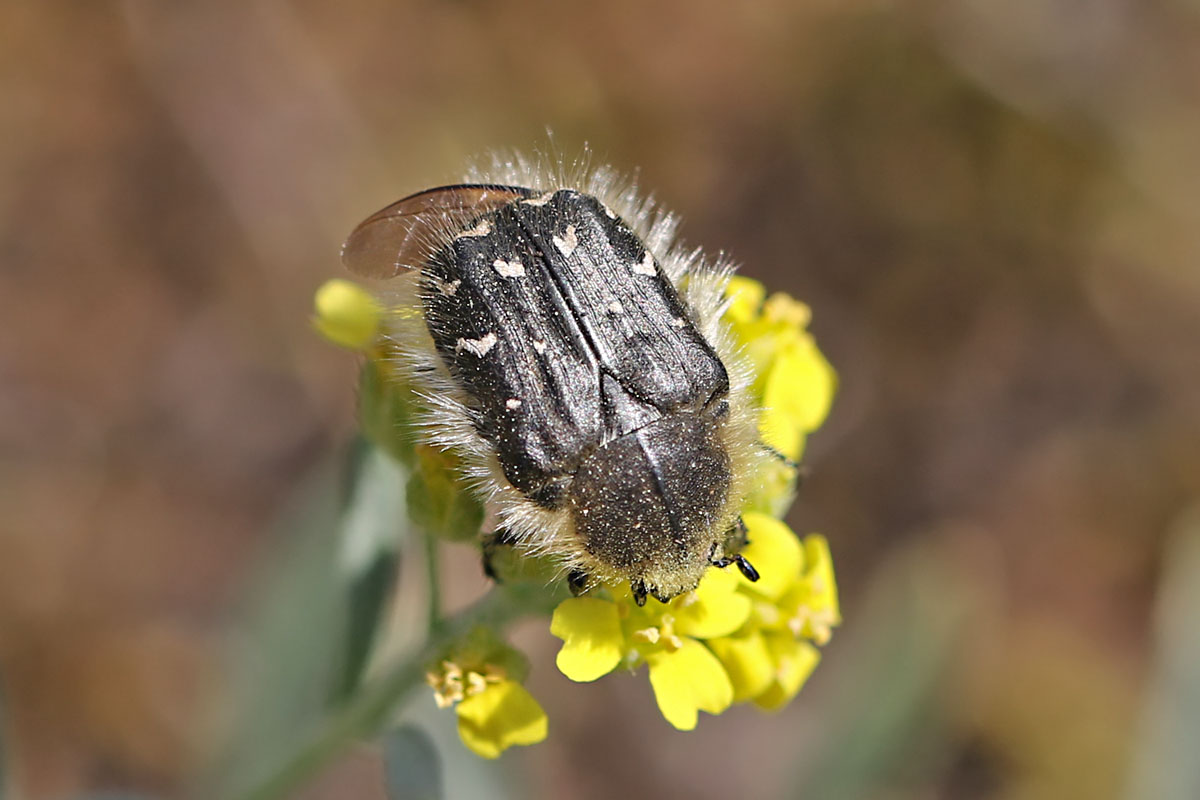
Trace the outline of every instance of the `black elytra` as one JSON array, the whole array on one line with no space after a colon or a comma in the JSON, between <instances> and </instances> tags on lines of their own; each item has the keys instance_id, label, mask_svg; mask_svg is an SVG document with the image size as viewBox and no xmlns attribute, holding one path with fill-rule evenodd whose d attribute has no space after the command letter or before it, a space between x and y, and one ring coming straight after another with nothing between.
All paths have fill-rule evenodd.
<instances>
[{"instance_id":1,"label":"black elytra","mask_svg":"<svg viewBox=\"0 0 1200 800\"><path fill-rule=\"evenodd\" d=\"M728 410L729 376L718 355L694 325L673 284L635 233L592 196L566 189L543 195L529 194L469 221L455 238L432 254L421 271L425 322L443 362L470 399L470 411L479 434L490 444L509 484L545 509L569 509L576 532L588 552L613 568L636 578L648 562L693 559L697 544L718 520L732 484L730 457L719 434Z\"/></svg>"}]
</instances>

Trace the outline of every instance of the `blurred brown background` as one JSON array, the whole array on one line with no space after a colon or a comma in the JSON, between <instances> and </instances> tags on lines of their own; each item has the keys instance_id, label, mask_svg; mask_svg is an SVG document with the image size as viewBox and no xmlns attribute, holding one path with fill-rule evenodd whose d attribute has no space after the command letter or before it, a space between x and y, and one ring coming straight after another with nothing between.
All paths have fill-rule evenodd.
<instances>
[{"instance_id":1,"label":"blurred brown background","mask_svg":"<svg viewBox=\"0 0 1200 800\"><path fill-rule=\"evenodd\" d=\"M518 797L1193 798L1195 759L1200 723L1170 715L1175 677L1197 690L1200 665L1178 644L1200 621L1169 589L1200 582L1178 554L1198 527L1185 512L1200 495L1200 11L1193 0L960 2L485 2L477 0L156 4L6 3L0 11L0 669L6 780L13 796L39 800L116 787L185 796L225 674L217 665L246 595L288 541L270 525L307 475L335 458L353 427L355 361L310 333L311 291L339 271L338 244L358 219L400 195L456 178L468 158L494 147L544 146L547 126L567 155L590 147L682 214L689 242L731 252L749 273L812 304L816 336L842 377L833 417L808 447L812 475L791 518L797 530L827 533L839 568L846 622L809 687L778 717L737 709L680 736L658 718L643 679L574 686L553 671L554 642L539 625L521 632L534 664L531 686L551 713L550 741L504 758L493 789ZM382 797L377 756L365 748L333 769L306 797ZM464 549L461 581L480 582ZM1178 789L1152 788L1165 771Z\"/></svg>"}]
</instances>

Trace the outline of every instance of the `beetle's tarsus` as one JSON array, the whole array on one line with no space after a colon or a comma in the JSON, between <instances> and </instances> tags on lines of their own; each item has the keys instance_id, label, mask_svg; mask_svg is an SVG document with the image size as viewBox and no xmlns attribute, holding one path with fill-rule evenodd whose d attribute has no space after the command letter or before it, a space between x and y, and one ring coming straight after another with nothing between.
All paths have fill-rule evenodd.
<instances>
[{"instance_id":1,"label":"beetle's tarsus","mask_svg":"<svg viewBox=\"0 0 1200 800\"><path fill-rule=\"evenodd\" d=\"M573 596L577 597L583 594L587 591L590 577L587 573L581 570L576 569L570 571L567 576L568 586Z\"/></svg>"},{"instance_id":2,"label":"beetle's tarsus","mask_svg":"<svg viewBox=\"0 0 1200 800\"><path fill-rule=\"evenodd\" d=\"M483 537L482 546L482 568L485 575L494 582L498 584L503 582L496 571L493 560L499 547L516 545L517 538L508 528L500 528Z\"/></svg>"},{"instance_id":3,"label":"beetle's tarsus","mask_svg":"<svg viewBox=\"0 0 1200 800\"><path fill-rule=\"evenodd\" d=\"M743 555L739 554L733 558L742 574L751 582L755 582L759 580L760 576L758 572L750 562L749 562Z\"/></svg>"}]
</instances>

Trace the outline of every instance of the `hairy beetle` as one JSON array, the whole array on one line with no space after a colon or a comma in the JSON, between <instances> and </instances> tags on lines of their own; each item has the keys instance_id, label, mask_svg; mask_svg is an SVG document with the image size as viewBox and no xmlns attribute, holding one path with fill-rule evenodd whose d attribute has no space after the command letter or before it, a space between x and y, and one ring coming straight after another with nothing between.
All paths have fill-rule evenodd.
<instances>
[{"instance_id":1,"label":"hairy beetle","mask_svg":"<svg viewBox=\"0 0 1200 800\"><path fill-rule=\"evenodd\" d=\"M490 540L556 558L576 593L593 581L628 581L639 605L650 595L665 601L696 586L707 566L736 564L752 580L758 573L738 552L745 539L737 513L763 454L756 433L757 412L749 398L747 373L722 328L720 316L729 267L672 245L676 221L603 169L572 182L518 160L497 165L499 173L414 194L377 212L356 227L343 248L343 261L354 273L396 281L395 305L420 313L396 314L388 329L398 354L396 368L417 386L425 404L424 432L429 442L461 452L471 482L493 506L498 525Z\"/></svg>"}]
</instances>

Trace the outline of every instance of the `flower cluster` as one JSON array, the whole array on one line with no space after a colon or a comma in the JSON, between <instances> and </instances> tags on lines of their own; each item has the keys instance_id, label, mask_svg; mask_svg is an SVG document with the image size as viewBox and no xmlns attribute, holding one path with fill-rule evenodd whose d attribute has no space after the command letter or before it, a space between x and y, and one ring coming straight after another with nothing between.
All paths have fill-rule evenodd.
<instances>
[{"instance_id":1,"label":"flower cluster","mask_svg":"<svg viewBox=\"0 0 1200 800\"><path fill-rule=\"evenodd\" d=\"M780 709L798 692L820 659L819 650L840 620L835 580L828 545L817 533L799 539L779 518L791 503L806 437L825 420L836 388L836 375L807 330L809 307L781 293L769 296L758 282L737 276L729 283L726 321L751 366L755 396L763 409L758 426L763 442L784 457L768 466L742 508L749 541L742 553L757 567L761 579L752 583L734 569L711 568L697 588L664 604L652 599L639 608L627 587L605 587L589 596L562 600L553 613L550 633L564 641L556 659L560 671L574 681L592 681L621 667L633 669L645 663L659 708L669 723L682 730L695 728L700 710L717 715L736 703L750 702L766 710ZM344 281L330 281L317 292L315 326L330 341L368 354L360 389L363 434L409 467L409 515L427 533L455 541L477 534L484 511L458 480L453 456L418 445L398 433L413 425L411 391L388 378L380 367L378 331L384 311L365 289ZM455 706L461 740L478 755L493 758L509 746L539 742L547 736L546 714L521 684L528 667L522 656L489 632L477 632L457 643L431 667L426 677L440 707Z\"/></svg>"},{"instance_id":2,"label":"flower cluster","mask_svg":"<svg viewBox=\"0 0 1200 800\"><path fill-rule=\"evenodd\" d=\"M807 306L781 292L767 297L762 283L735 275L728 286L729 305L724 317L750 363L754 381L752 388L762 408L758 427L764 443L794 462L801 461L807 436L821 425L828 414L836 388L836 373L820 351L807 327L812 313ZM791 504L797 472L781 462L763 471L757 488L746 501L746 508L781 516Z\"/></svg>"},{"instance_id":3,"label":"flower cluster","mask_svg":"<svg viewBox=\"0 0 1200 800\"><path fill-rule=\"evenodd\" d=\"M554 612L550 631L564 641L556 660L560 671L571 680L592 681L622 666L632 669L645 662L658 705L666 720L681 731L695 728L699 710L718 715L735 703L752 702L763 709L779 709L796 694L820 659L816 644L824 644L840 620L831 560L825 538L812 534L801 543L781 521L766 515L750 512L745 519L751 540L744 553L760 567L761 579L752 584L735 569L711 567L697 589L663 604L653 600L639 608L626 592L613 591L611 598L585 597L564 600Z\"/></svg>"},{"instance_id":4,"label":"flower cluster","mask_svg":"<svg viewBox=\"0 0 1200 800\"><path fill-rule=\"evenodd\" d=\"M694 729L700 710L717 715L735 703L750 702L768 711L781 708L798 692L821 657L816 646L825 644L840 619L834 575L827 541L815 533L800 541L778 517L791 504L795 469L782 462L772 467L747 502L743 516L749 542L742 553L759 569L760 580L752 583L734 569L711 567L697 589L663 604L653 600L638 608L626 588L606 588L607 595L563 600L554 613L550 632L564 641L556 660L561 673L576 681L592 681L622 666L631 669L645 663L660 711L674 728ZM781 293L767 298L761 283L738 277L731 281L726 319L752 365L755 392L761 404L760 432L765 443L794 462L800 458L807 434L821 425L830 407L837 377L805 329L810 315L806 306Z\"/></svg>"}]
</instances>

